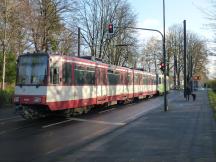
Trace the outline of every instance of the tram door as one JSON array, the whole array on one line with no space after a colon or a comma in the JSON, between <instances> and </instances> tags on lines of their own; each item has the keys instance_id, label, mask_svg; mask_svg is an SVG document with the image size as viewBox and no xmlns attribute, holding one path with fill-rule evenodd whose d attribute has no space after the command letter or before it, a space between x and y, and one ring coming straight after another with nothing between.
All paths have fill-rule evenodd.
<instances>
[{"instance_id":1,"label":"tram door","mask_svg":"<svg viewBox=\"0 0 216 162\"><path fill-rule=\"evenodd\" d=\"M107 102L108 102L108 98L107 83L107 69L103 68L97 68L96 71L96 83L97 91L96 89L97 97L97 104L103 104Z\"/></svg>"}]
</instances>

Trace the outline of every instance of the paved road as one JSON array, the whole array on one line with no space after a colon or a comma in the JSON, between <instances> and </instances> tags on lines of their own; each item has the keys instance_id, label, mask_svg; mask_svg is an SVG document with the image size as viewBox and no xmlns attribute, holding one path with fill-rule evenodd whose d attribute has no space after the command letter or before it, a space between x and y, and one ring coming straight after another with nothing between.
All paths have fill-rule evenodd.
<instances>
[{"instance_id":1,"label":"paved road","mask_svg":"<svg viewBox=\"0 0 216 162\"><path fill-rule=\"evenodd\" d=\"M207 100L207 91L201 91L197 93L197 101L186 101L181 97L169 103L169 111L165 113L158 109L156 109L146 114L134 121L116 130L111 133L89 143L83 146L78 150L72 150L67 152L64 156L60 156L56 161L67 162L95 162L99 161L108 162L112 161L121 162L216 162L216 128L212 113Z\"/></svg>"},{"instance_id":2,"label":"paved road","mask_svg":"<svg viewBox=\"0 0 216 162\"><path fill-rule=\"evenodd\" d=\"M0 161L4 162L11 161L29 162L30 161L66 161L120 161L124 162L131 161L182 161L216 161L213 150L215 133L215 124L212 119L212 115L207 103L206 92L198 92L198 101L194 102L187 102L182 98L182 94L178 92L173 92L168 96L170 109L167 113L163 112L163 97L154 98L147 101L134 104L115 107L108 111L103 111L91 113L87 115L77 117L65 120L65 119L48 118L42 120L29 122L15 116L10 119L5 118L1 116L0 123Z\"/></svg>"},{"instance_id":3,"label":"paved road","mask_svg":"<svg viewBox=\"0 0 216 162\"><path fill-rule=\"evenodd\" d=\"M96 111L87 115L80 116L66 120L61 118L52 117L40 120L34 121L27 121L18 116L14 115L13 110L7 109L0 109L0 161L4 162L9 161L19 161L23 162L47 160L54 158L55 159L63 155L68 151L72 149L76 150L81 147L88 142L96 139L102 135L108 133L113 130L121 127L131 122L146 113L156 108L162 108L163 101L163 97L159 97L138 103L115 107L109 110L101 111ZM170 98L172 100L180 94L173 92Z\"/></svg>"}]
</instances>

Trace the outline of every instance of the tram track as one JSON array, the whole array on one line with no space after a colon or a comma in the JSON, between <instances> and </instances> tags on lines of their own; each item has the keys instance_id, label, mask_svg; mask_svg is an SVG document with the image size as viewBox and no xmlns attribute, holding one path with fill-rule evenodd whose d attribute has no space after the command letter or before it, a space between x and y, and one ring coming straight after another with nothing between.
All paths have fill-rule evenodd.
<instances>
[{"instance_id":1,"label":"tram track","mask_svg":"<svg viewBox=\"0 0 216 162\"><path fill-rule=\"evenodd\" d=\"M56 122L56 119L54 118L50 118L35 120L27 120L20 118L21 119L17 121L11 120L5 120L1 122L0 123L0 136L9 134L20 131L21 130L27 131L28 128L32 128L32 129L36 130L40 129L43 125L47 124L51 124ZM61 120L63 120L62 118Z\"/></svg>"},{"instance_id":2,"label":"tram track","mask_svg":"<svg viewBox=\"0 0 216 162\"><path fill-rule=\"evenodd\" d=\"M14 120L19 119L21 117L19 116L15 116L13 117L9 117L1 119L0 120L0 124L3 122Z\"/></svg>"},{"instance_id":3,"label":"tram track","mask_svg":"<svg viewBox=\"0 0 216 162\"><path fill-rule=\"evenodd\" d=\"M14 132L23 131L28 130L28 128L32 128L34 130L44 129L46 128L53 127L65 124L73 123L73 121L84 122L88 122L92 123L92 122L109 124L120 125L123 123L127 123L140 116L147 111L149 111L153 109L154 108L149 108L139 112L136 110L134 110L138 112L133 112L133 115L129 115L130 117L125 116L126 118L125 120L109 122L109 120L105 119L106 120L102 120L104 114L105 115L111 113L114 111L119 112L117 111L121 111L119 113L122 111L122 107L124 109L128 109L131 111L129 107L135 104L133 103L134 104L130 104L117 106L100 111L96 110L94 110L88 114L84 115L82 115L72 118L56 118L56 116L49 117L44 119L34 120L27 120L20 118L22 117L17 116L6 118L0 119L0 136L10 134ZM157 104L157 99L159 101L162 99L158 98L153 99L156 101L157 106L163 105L160 103ZM174 100L179 95L175 96L176 97L170 96L170 100Z\"/></svg>"}]
</instances>

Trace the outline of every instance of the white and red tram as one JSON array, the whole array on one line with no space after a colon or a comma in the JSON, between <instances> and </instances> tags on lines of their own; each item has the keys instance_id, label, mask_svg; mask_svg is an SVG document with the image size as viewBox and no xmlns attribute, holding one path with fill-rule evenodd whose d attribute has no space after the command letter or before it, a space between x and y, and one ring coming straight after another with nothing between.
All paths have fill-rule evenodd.
<instances>
[{"instance_id":1,"label":"white and red tram","mask_svg":"<svg viewBox=\"0 0 216 162\"><path fill-rule=\"evenodd\" d=\"M63 110L67 115L71 115L77 113L87 112L91 107L104 104L109 105L117 104L117 102L127 102L136 99L140 99L157 94L157 79L155 74L148 73L143 71L105 64L101 62L75 57L58 55L38 54L28 54L30 53L19 56L17 70L17 80L14 97L14 103L18 106L22 113L21 114L26 118L33 118L42 114L42 115L50 111L54 111Z\"/></svg>"}]
</instances>

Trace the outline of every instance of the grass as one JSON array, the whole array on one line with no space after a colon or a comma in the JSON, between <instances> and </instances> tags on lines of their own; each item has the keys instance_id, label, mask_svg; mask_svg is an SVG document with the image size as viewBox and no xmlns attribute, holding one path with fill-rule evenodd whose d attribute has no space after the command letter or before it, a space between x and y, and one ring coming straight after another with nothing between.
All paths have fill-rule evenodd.
<instances>
[{"instance_id":1,"label":"grass","mask_svg":"<svg viewBox=\"0 0 216 162\"><path fill-rule=\"evenodd\" d=\"M209 101L214 113L214 117L216 120L216 91L210 90L208 92Z\"/></svg>"}]
</instances>

